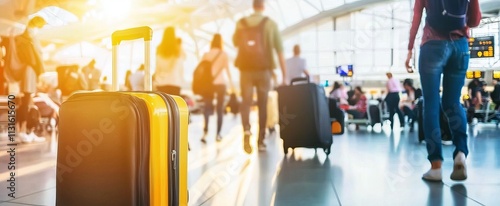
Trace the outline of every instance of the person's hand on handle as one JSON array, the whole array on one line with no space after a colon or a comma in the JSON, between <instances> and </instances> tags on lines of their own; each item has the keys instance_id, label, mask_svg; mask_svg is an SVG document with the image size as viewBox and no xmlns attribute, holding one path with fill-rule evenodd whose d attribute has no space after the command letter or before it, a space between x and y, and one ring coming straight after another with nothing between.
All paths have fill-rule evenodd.
<instances>
[{"instance_id":1,"label":"person's hand on handle","mask_svg":"<svg viewBox=\"0 0 500 206\"><path fill-rule=\"evenodd\" d=\"M413 54L412 55L412 50L408 50L407 58L406 59L405 64L407 71L413 70L412 69L412 67L410 63L411 63L412 56Z\"/></svg>"}]
</instances>

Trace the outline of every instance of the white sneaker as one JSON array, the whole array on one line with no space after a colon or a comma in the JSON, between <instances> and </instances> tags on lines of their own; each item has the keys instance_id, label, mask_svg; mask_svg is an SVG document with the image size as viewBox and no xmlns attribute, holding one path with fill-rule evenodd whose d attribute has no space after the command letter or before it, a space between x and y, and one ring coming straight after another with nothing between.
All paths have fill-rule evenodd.
<instances>
[{"instance_id":1,"label":"white sneaker","mask_svg":"<svg viewBox=\"0 0 500 206\"><path fill-rule=\"evenodd\" d=\"M478 120L477 118L473 118L472 121L471 125L472 124L473 125L477 125L479 121Z\"/></svg>"},{"instance_id":2,"label":"white sneaker","mask_svg":"<svg viewBox=\"0 0 500 206\"><path fill-rule=\"evenodd\" d=\"M19 133L18 136L19 139L20 137L21 142L25 143L29 143L33 142L34 139L32 138L33 137L25 133Z\"/></svg>"},{"instance_id":3,"label":"white sneaker","mask_svg":"<svg viewBox=\"0 0 500 206\"><path fill-rule=\"evenodd\" d=\"M467 179L466 159L465 155L463 152L458 152L456 156L455 155L453 171L450 176L450 179L457 181L459 181Z\"/></svg>"},{"instance_id":4,"label":"white sneaker","mask_svg":"<svg viewBox=\"0 0 500 206\"><path fill-rule=\"evenodd\" d=\"M35 134L33 132L29 134L29 135L33 142L45 142L46 140L46 138L44 137L39 137Z\"/></svg>"},{"instance_id":5,"label":"white sneaker","mask_svg":"<svg viewBox=\"0 0 500 206\"><path fill-rule=\"evenodd\" d=\"M426 180L427 181L439 182L442 181L442 169L430 169L429 171L423 174L422 179Z\"/></svg>"},{"instance_id":6,"label":"white sneaker","mask_svg":"<svg viewBox=\"0 0 500 206\"><path fill-rule=\"evenodd\" d=\"M453 142L451 140L447 140L447 141L442 140L442 144L448 146L453 145Z\"/></svg>"}]
</instances>

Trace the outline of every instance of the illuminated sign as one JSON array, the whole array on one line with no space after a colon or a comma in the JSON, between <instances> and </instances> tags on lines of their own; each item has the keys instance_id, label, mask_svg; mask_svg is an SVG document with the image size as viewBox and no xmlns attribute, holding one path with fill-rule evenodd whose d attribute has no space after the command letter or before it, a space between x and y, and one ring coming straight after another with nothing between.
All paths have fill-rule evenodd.
<instances>
[{"instance_id":1,"label":"illuminated sign","mask_svg":"<svg viewBox=\"0 0 500 206\"><path fill-rule=\"evenodd\" d=\"M495 79L500 80L500 71L493 71L493 79Z\"/></svg>"},{"instance_id":2,"label":"illuminated sign","mask_svg":"<svg viewBox=\"0 0 500 206\"><path fill-rule=\"evenodd\" d=\"M468 79L483 78L484 76L484 72L482 71L467 71L466 74L466 78Z\"/></svg>"},{"instance_id":3,"label":"illuminated sign","mask_svg":"<svg viewBox=\"0 0 500 206\"><path fill-rule=\"evenodd\" d=\"M336 69L337 74L338 74L343 77L352 77L353 75L353 65L344 65L342 66L337 66Z\"/></svg>"},{"instance_id":4,"label":"illuminated sign","mask_svg":"<svg viewBox=\"0 0 500 206\"><path fill-rule=\"evenodd\" d=\"M470 58L490 58L495 56L495 52L494 49L495 45L494 40L494 36L487 36L483 37L471 37L469 40L470 54Z\"/></svg>"}]
</instances>

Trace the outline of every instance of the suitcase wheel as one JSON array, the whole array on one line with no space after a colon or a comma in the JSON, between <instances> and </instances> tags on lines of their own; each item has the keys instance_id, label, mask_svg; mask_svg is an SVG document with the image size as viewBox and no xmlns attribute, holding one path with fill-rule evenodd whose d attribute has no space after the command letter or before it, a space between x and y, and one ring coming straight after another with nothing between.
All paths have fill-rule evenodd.
<instances>
[{"instance_id":1,"label":"suitcase wheel","mask_svg":"<svg viewBox=\"0 0 500 206\"><path fill-rule=\"evenodd\" d=\"M327 156L331 153L331 148L329 147L325 148L324 147L324 151Z\"/></svg>"}]
</instances>

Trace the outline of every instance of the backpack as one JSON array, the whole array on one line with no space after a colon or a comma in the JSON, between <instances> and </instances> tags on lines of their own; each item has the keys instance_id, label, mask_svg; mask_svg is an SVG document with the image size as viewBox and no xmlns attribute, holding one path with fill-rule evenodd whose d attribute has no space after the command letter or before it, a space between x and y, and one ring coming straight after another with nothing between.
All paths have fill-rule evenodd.
<instances>
[{"instance_id":1,"label":"backpack","mask_svg":"<svg viewBox=\"0 0 500 206\"><path fill-rule=\"evenodd\" d=\"M271 69L271 56L266 49L264 31L265 25L268 19L266 16L258 25L253 27L249 27L246 19L241 19L241 24L243 27L237 30L236 35L236 45L238 48L238 53L237 57L235 61L235 66L242 70L262 70Z\"/></svg>"},{"instance_id":2,"label":"backpack","mask_svg":"<svg viewBox=\"0 0 500 206\"><path fill-rule=\"evenodd\" d=\"M216 76L220 75L219 74L222 70L218 71L216 75L212 75L212 70L213 64L218 58L222 52L219 52L216 56L212 61L204 60L199 63L195 69L194 73L193 74L193 81L192 85L193 93L196 94L204 96L213 94L213 82Z\"/></svg>"},{"instance_id":3,"label":"backpack","mask_svg":"<svg viewBox=\"0 0 500 206\"><path fill-rule=\"evenodd\" d=\"M467 12L469 4L469 0L428 0L427 3L428 4L426 8L427 12L426 22L435 30L443 34L447 34L454 30L461 29L466 26L466 20Z\"/></svg>"}]
</instances>

